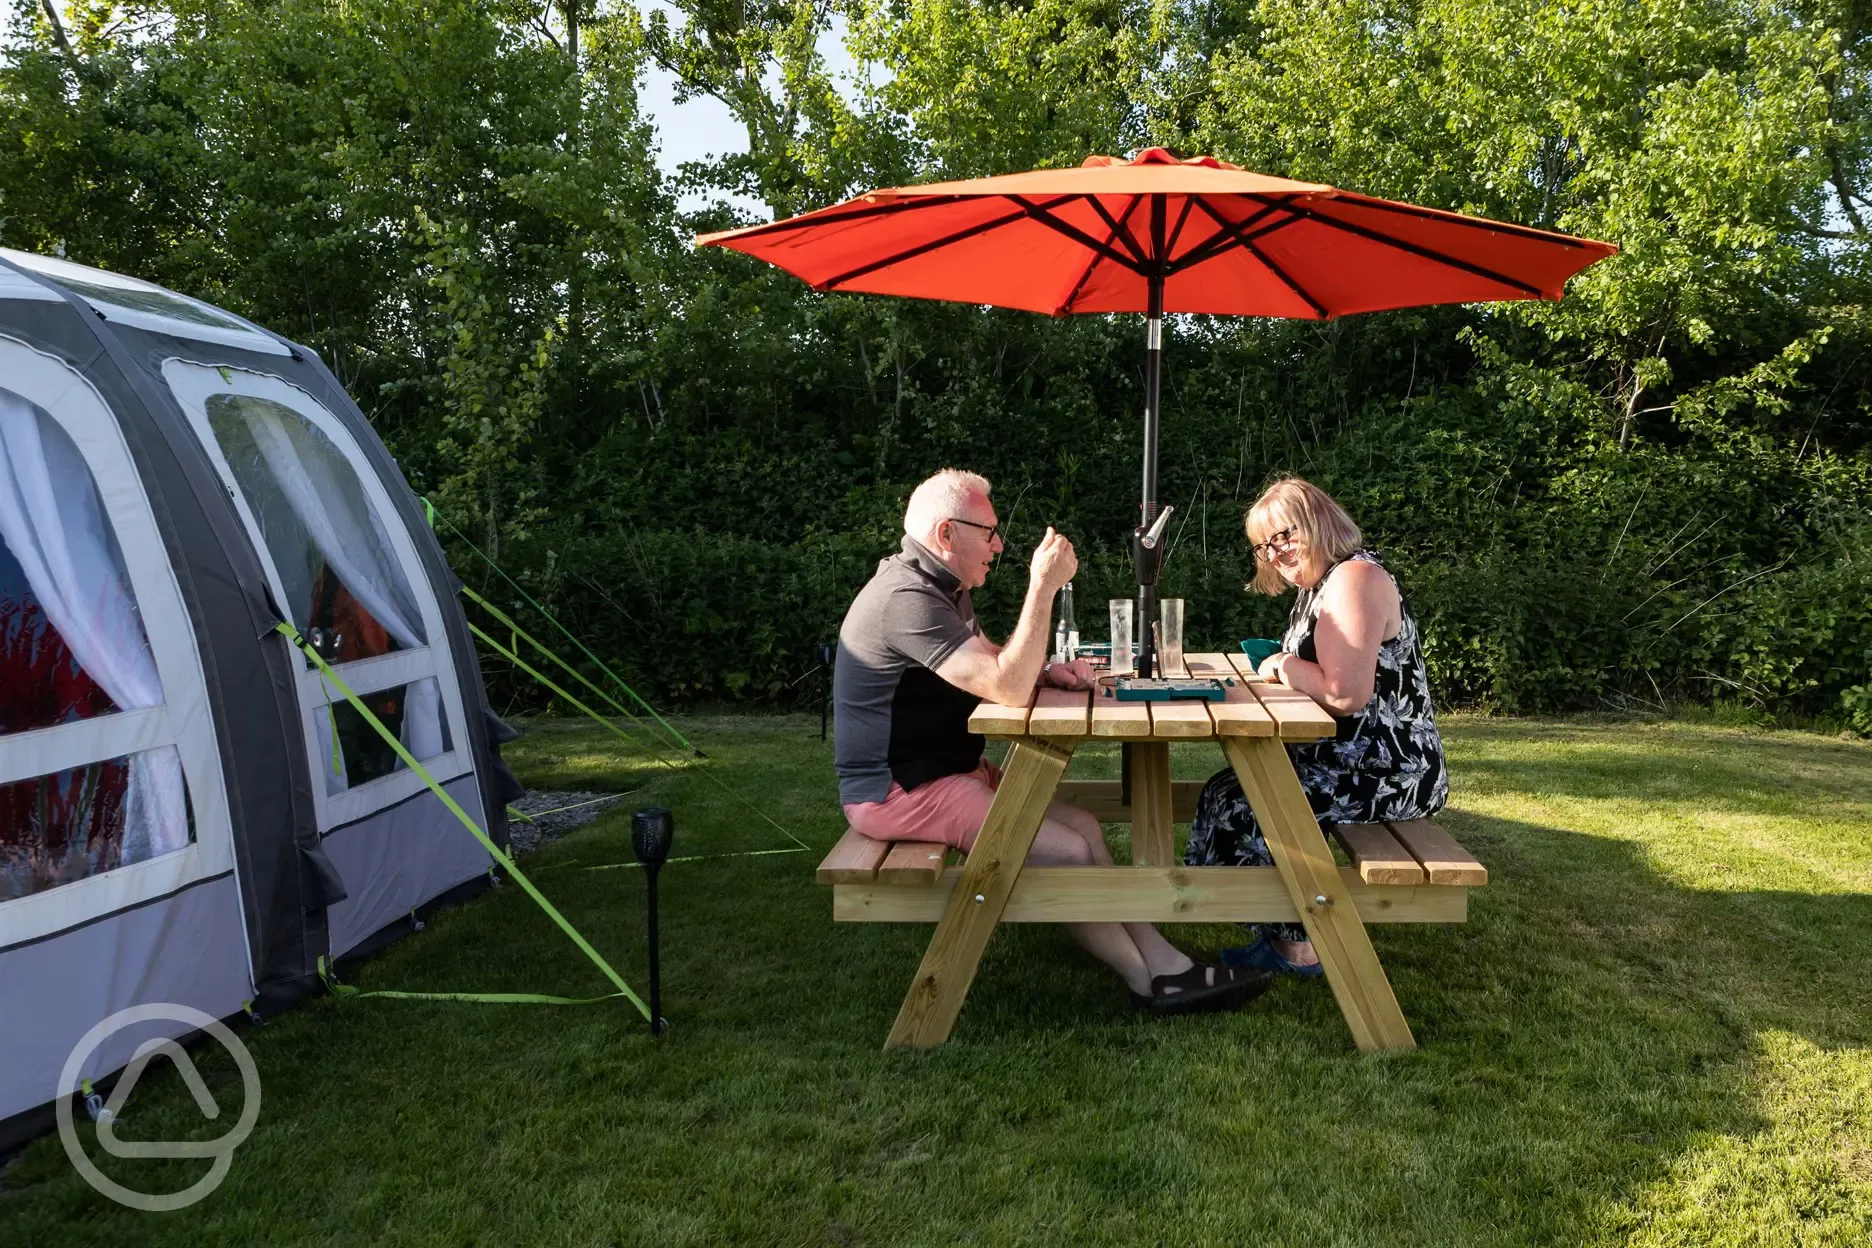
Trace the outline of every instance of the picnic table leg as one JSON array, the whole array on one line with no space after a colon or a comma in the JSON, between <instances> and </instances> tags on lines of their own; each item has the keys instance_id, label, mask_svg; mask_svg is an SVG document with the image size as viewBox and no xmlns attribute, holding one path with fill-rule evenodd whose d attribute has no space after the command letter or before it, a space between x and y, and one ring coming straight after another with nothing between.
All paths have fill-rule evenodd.
<instances>
[{"instance_id":1,"label":"picnic table leg","mask_svg":"<svg viewBox=\"0 0 1872 1248\"><path fill-rule=\"evenodd\" d=\"M1276 738L1223 737L1224 750L1248 798L1283 881L1298 910L1358 1048L1363 1052L1415 1047L1415 1041L1355 907L1344 895L1343 881L1283 744Z\"/></svg>"},{"instance_id":2,"label":"picnic table leg","mask_svg":"<svg viewBox=\"0 0 1872 1248\"><path fill-rule=\"evenodd\" d=\"M1132 861L1135 866L1173 866L1175 840L1168 742L1134 742L1129 751L1129 779L1132 819Z\"/></svg>"},{"instance_id":3,"label":"picnic table leg","mask_svg":"<svg viewBox=\"0 0 1872 1248\"><path fill-rule=\"evenodd\" d=\"M1073 741L1020 740L1013 743L1001 781L981 829L898 1014L885 1047L935 1047L948 1038L979 965L980 958L998 922L1072 754Z\"/></svg>"}]
</instances>

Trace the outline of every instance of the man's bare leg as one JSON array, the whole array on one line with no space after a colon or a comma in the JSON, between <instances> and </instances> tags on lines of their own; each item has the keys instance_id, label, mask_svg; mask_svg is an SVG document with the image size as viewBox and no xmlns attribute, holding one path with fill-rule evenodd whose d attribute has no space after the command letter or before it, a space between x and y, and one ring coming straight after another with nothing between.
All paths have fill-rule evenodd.
<instances>
[{"instance_id":1,"label":"man's bare leg","mask_svg":"<svg viewBox=\"0 0 1872 1248\"><path fill-rule=\"evenodd\" d=\"M1150 977L1179 974L1193 966L1193 960L1172 945L1150 923L1132 922L1121 924L1146 966ZM1113 860L1100 823L1091 813L1066 803L1055 802L1047 810L1046 825L1059 824L1070 830L1085 843L1093 865L1113 866Z\"/></svg>"},{"instance_id":2,"label":"man's bare leg","mask_svg":"<svg viewBox=\"0 0 1872 1248\"><path fill-rule=\"evenodd\" d=\"M1133 993L1150 996L1152 976L1163 972L1153 971L1128 931L1129 925L1117 923L1073 923L1064 925L1074 941L1119 973ZM1027 860L1030 865L1071 866L1093 866L1093 856L1083 837L1075 828L1057 821L1049 816L1041 826Z\"/></svg>"}]
</instances>

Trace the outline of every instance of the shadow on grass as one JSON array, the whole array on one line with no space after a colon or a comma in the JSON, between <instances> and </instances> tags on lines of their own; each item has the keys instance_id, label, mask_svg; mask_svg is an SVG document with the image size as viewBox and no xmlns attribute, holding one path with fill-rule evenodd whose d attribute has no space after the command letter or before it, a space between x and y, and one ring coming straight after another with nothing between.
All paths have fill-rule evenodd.
<instances>
[{"instance_id":1,"label":"shadow on grass","mask_svg":"<svg viewBox=\"0 0 1872 1248\"><path fill-rule=\"evenodd\" d=\"M1248 1011L1163 1021L1135 1015L1120 984L1050 927L1008 926L996 934L951 1043L931 1053L882 1052L882 1041L931 932L929 926L833 925L811 854L673 865L663 876L666 1008L675 1030L653 1044L635 1013L609 1006L559 1010L323 1000L252 1035L268 1094L260 1126L214 1199L160 1222L108 1205L78 1182L55 1144L40 1143L0 1191L0 1241L69 1244L237 1242L749 1244L1483 1244L1859 1242L1867 1191L1818 1110L1788 1093L1839 1100L1836 1062L1863 1062L1872 1016L1872 900L1859 893L1689 887L1658 864L1678 849L1488 813L1478 803L1443 820L1492 870L1464 926L1376 926L1373 937L1421 1049L1359 1057L1325 985L1284 982ZM593 977L531 904L510 890L442 918L362 971L367 988L576 991ZM626 813L616 812L536 858L550 897L642 989L642 874L574 868L629 859ZM840 834L825 748L802 724L793 737L764 725L708 741L747 792L821 851ZM778 837L696 775L663 775L645 796L678 810L678 845L693 851L777 844ZM603 745L540 735L524 773L536 784L595 781L566 760ZM1588 796L1615 782L1562 756L1536 768L1540 791ZM152 1138L196 1112L174 1079L163 1084L137 1138ZM1171 928L1177 942L1200 951L1240 939L1232 927ZM148 1163L173 1191L197 1177L189 1162ZM1472 732L1462 749L1486 754L1496 737ZM1512 780L1477 769L1478 790Z\"/></svg>"}]
</instances>

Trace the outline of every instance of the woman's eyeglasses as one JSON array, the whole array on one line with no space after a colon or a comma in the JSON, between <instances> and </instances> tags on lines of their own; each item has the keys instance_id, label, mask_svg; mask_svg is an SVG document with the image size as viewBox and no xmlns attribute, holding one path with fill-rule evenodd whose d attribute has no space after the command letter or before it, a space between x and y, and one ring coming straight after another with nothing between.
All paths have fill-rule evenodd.
<instances>
[{"instance_id":1,"label":"woman's eyeglasses","mask_svg":"<svg viewBox=\"0 0 1872 1248\"><path fill-rule=\"evenodd\" d=\"M1251 551L1255 557L1271 561L1275 548L1284 548L1297 542L1296 530L1290 527L1270 535L1266 541L1251 544Z\"/></svg>"}]
</instances>

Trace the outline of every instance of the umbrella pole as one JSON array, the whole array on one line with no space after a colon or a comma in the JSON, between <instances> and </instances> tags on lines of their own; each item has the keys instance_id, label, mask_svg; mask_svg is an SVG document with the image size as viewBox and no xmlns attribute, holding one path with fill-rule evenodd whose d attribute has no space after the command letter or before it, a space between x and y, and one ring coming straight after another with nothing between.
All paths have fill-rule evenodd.
<instances>
[{"instance_id":1,"label":"umbrella pole","mask_svg":"<svg viewBox=\"0 0 1872 1248\"><path fill-rule=\"evenodd\" d=\"M1155 520L1159 510L1157 495L1158 448L1160 413L1161 343L1164 300L1164 279L1161 273L1154 273L1148 278L1147 343L1145 370L1145 403L1140 523L1133 536L1134 561L1139 588L1137 632L1138 638L1137 674L1142 678L1156 675L1156 586L1163 553L1162 542L1149 549L1143 543L1143 536Z\"/></svg>"}]
</instances>

